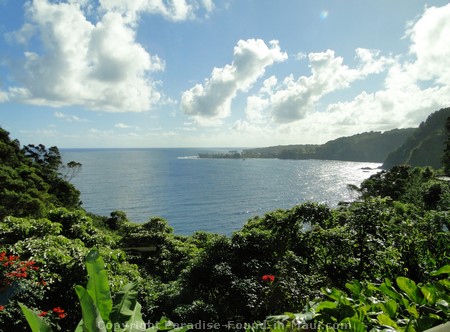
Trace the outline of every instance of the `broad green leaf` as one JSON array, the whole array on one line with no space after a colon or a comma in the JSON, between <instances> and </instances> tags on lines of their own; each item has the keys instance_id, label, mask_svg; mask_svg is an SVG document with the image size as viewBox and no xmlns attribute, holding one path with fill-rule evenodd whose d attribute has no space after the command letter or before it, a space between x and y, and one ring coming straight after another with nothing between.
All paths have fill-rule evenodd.
<instances>
[{"instance_id":1,"label":"broad green leaf","mask_svg":"<svg viewBox=\"0 0 450 332\"><path fill-rule=\"evenodd\" d=\"M422 304L424 298L420 290L417 286L415 282L408 278L404 277L399 277L396 279L398 287L407 295L409 299L415 302L415 303Z\"/></svg>"},{"instance_id":2,"label":"broad green leaf","mask_svg":"<svg viewBox=\"0 0 450 332\"><path fill-rule=\"evenodd\" d=\"M83 327L83 332L106 332L105 322L102 319L98 309L95 305L93 300L87 290L78 284L76 287L75 285L75 290L79 299L82 311Z\"/></svg>"},{"instance_id":3,"label":"broad green leaf","mask_svg":"<svg viewBox=\"0 0 450 332\"><path fill-rule=\"evenodd\" d=\"M136 304L134 308L133 313L128 321L127 321L125 326L129 327L125 329L124 328L124 332L140 332L145 331L147 327L145 323L142 318L141 310L141 306L137 301Z\"/></svg>"},{"instance_id":4,"label":"broad green leaf","mask_svg":"<svg viewBox=\"0 0 450 332\"><path fill-rule=\"evenodd\" d=\"M350 290L354 295L360 295L362 291L362 286L359 280L353 280L352 283L347 283L345 284L346 288Z\"/></svg>"},{"instance_id":5,"label":"broad green leaf","mask_svg":"<svg viewBox=\"0 0 450 332\"><path fill-rule=\"evenodd\" d=\"M409 301L406 297L402 297L400 300L400 304L403 305L404 308L409 308L411 305Z\"/></svg>"},{"instance_id":6,"label":"broad green leaf","mask_svg":"<svg viewBox=\"0 0 450 332\"><path fill-rule=\"evenodd\" d=\"M426 300L428 304L433 305L435 304L437 298L436 295L436 288L432 285L426 285L420 288L420 289Z\"/></svg>"},{"instance_id":7,"label":"broad green leaf","mask_svg":"<svg viewBox=\"0 0 450 332\"><path fill-rule=\"evenodd\" d=\"M366 332L367 330L366 326L360 321L354 318L346 318L340 322L340 329L347 331L354 332Z\"/></svg>"},{"instance_id":8,"label":"broad green leaf","mask_svg":"<svg viewBox=\"0 0 450 332\"><path fill-rule=\"evenodd\" d=\"M322 289L322 292L332 299L337 301L341 301L340 300L343 295L344 294L340 291L334 288L330 289L326 288L328 289Z\"/></svg>"},{"instance_id":9,"label":"broad green leaf","mask_svg":"<svg viewBox=\"0 0 450 332\"><path fill-rule=\"evenodd\" d=\"M171 321L166 317L161 317L161 318L158 324L158 329L161 330L171 330L174 326L173 322Z\"/></svg>"},{"instance_id":10,"label":"broad green leaf","mask_svg":"<svg viewBox=\"0 0 450 332\"><path fill-rule=\"evenodd\" d=\"M448 290L450 290L450 280L446 279L442 279L444 280L440 280L437 282L439 286L441 286L447 289Z\"/></svg>"},{"instance_id":11,"label":"broad green leaf","mask_svg":"<svg viewBox=\"0 0 450 332\"><path fill-rule=\"evenodd\" d=\"M137 301L137 296L138 294L136 290L137 283L128 283L121 288L115 295L113 307L111 311L110 317L109 317L112 323L118 323L122 326L126 322L128 321L133 314Z\"/></svg>"},{"instance_id":12,"label":"broad green leaf","mask_svg":"<svg viewBox=\"0 0 450 332\"><path fill-rule=\"evenodd\" d=\"M30 309L26 306L21 303L19 303L20 308L21 308L30 327L32 331L33 332L52 332L52 330L50 326L35 312Z\"/></svg>"},{"instance_id":13,"label":"broad green leaf","mask_svg":"<svg viewBox=\"0 0 450 332\"><path fill-rule=\"evenodd\" d=\"M367 284L367 289L371 291L377 291L379 290L378 287L371 283Z\"/></svg>"},{"instance_id":14,"label":"broad green leaf","mask_svg":"<svg viewBox=\"0 0 450 332\"><path fill-rule=\"evenodd\" d=\"M432 276L435 276L443 274L450 274L450 265L446 265L442 267L438 269L438 270L431 273Z\"/></svg>"},{"instance_id":15,"label":"broad green leaf","mask_svg":"<svg viewBox=\"0 0 450 332\"><path fill-rule=\"evenodd\" d=\"M336 309L337 305L337 303L328 301L323 301L319 303L319 304L316 308L316 313L319 312L324 309Z\"/></svg>"},{"instance_id":16,"label":"broad green leaf","mask_svg":"<svg viewBox=\"0 0 450 332\"><path fill-rule=\"evenodd\" d=\"M350 318L355 316L356 314L356 313L352 306L348 305L343 305L339 307L339 315L338 319L343 319L348 317Z\"/></svg>"},{"instance_id":17,"label":"broad green leaf","mask_svg":"<svg viewBox=\"0 0 450 332\"><path fill-rule=\"evenodd\" d=\"M362 305L364 306L357 307L356 310L357 315L358 319L362 321L367 314L368 310L371 309L371 305Z\"/></svg>"},{"instance_id":18,"label":"broad green leaf","mask_svg":"<svg viewBox=\"0 0 450 332\"><path fill-rule=\"evenodd\" d=\"M81 319L74 332L83 332L84 327L83 320Z\"/></svg>"},{"instance_id":19,"label":"broad green leaf","mask_svg":"<svg viewBox=\"0 0 450 332\"><path fill-rule=\"evenodd\" d=\"M435 303L439 306L447 309L449 307L449 303L446 301L442 299L439 300Z\"/></svg>"},{"instance_id":20,"label":"broad green leaf","mask_svg":"<svg viewBox=\"0 0 450 332\"><path fill-rule=\"evenodd\" d=\"M384 283L379 286L379 290L384 294L389 297L395 300L399 300L403 297L391 286L388 286L388 285Z\"/></svg>"},{"instance_id":21,"label":"broad green leaf","mask_svg":"<svg viewBox=\"0 0 450 332\"><path fill-rule=\"evenodd\" d=\"M414 318L418 318L419 316L419 312L418 312L416 307L415 305L411 305L407 310Z\"/></svg>"},{"instance_id":22,"label":"broad green leaf","mask_svg":"<svg viewBox=\"0 0 450 332\"><path fill-rule=\"evenodd\" d=\"M269 316L267 317L266 318L267 321L284 321L289 319L293 319L293 314L291 313L285 313L285 314Z\"/></svg>"},{"instance_id":23,"label":"broad green leaf","mask_svg":"<svg viewBox=\"0 0 450 332\"><path fill-rule=\"evenodd\" d=\"M307 312L305 313L297 313L293 314L293 320L297 321L298 322L305 322L313 319L314 318L314 314L311 312Z\"/></svg>"},{"instance_id":24,"label":"broad green leaf","mask_svg":"<svg viewBox=\"0 0 450 332\"><path fill-rule=\"evenodd\" d=\"M377 316L377 319L380 324L381 325L393 327L393 328L398 329L398 326L395 321L392 320L388 315L384 314L381 314Z\"/></svg>"},{"instance_id":25,"label":"broad green leaf","mask_svg":"<svg viewBox=\"0 0 450 332\"><path fill-rule=\"evenodd\" d=\"M103 320L107 323L112 309L112 302L107 273L104 267L104 262L100 255L98 250L94 248L90 251L86 257L85 263L89 277L86 289L97 307Z\"/></svg>"},{"instance_id":26,"label":"broad green leaf","mask_svg":"<svg viewBox=\"0 0 450 332\"><path fill-rule=\"evenodd\" d=\"M391 280L387 278L385 278L385 282L383 282L387 285L385 286L392 287L393 287Z\"/></svg>"},{"instance_id":27,"label":"broad green leaf","mask_svg":"<svg viewBox=\"0 0 450 332\"><path fill-rule=\"evenodd\" d=\"M398 309L398 305L397 302L395 300L391 299L381 304L384 312L385 313L391 318L395 318Z\"/></svg>"},{"instance_id":28,"label":"broad green leaf","mask_svg":"<svg viewBox=\"0 0 450 332\"><path fill-rule=\"evenodd\" d=\"M408 320L408 322L405 328L404 329L405 332L416 332L416 330L414 326L414 321L412 320Z\"/></svg>"}]
</instances>

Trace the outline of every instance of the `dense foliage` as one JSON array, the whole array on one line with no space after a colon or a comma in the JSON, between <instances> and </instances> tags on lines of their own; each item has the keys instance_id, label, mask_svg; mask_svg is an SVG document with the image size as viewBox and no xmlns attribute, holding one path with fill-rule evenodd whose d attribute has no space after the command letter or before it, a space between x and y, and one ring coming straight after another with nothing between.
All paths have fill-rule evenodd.
<instances>
[{"instance_id":1,"label":"dense foliage","mask_svg":"<svg viewBox=\"0 0 450 332\"><path fill-rule=\"evenodd\" d=\"M417 129L411 128L407 129L396 129L384 132L367 132L332 140L320 145L297 145L279 146L251 149L247 149L242 152L242 158L269 158L292 159L313 159L354 161L377 162L383 162L389 154L401 146Z\"/></svg>"},{"instance_id":2,"label":"dense foliage","mask_svg":"<svg viewBox=\"0 0 450 332\"><path fill-rule=\"evenodd\" d=\"M445 126L447 134L447 140L446 140L444 152L442 156L442 163L444 167L445 174L450 175L450 116L449 116L446 121L446 126Z\"/></svg>"},{"instance_id":3,"label":"dense foliage","mask_svg":"<svg viewBox=\"0 0 450 332\"><path fill-rule=\"evenodd\" d=\"M408 138L404 144L390 154L383 163L383 168L388 169L397 165L407 164L415 166L430 166L437 169L442 167L442 156L446 141L448 136L445 127L447 119L450 117L450 107L435 112L428 116L427 121L422 122L417 130Z\"/></svg>"},{"instance_id":4,"label":"dense foliage","mask_svg":"<svg viewBox=\"0 0 450 332\"><path fill-rule=\"evenodd\" d=\"M424 317L419 309L417 318L408 316L404 312L411 312L411 299L397 303L399 309L393 314L389 295L380 290L390 285L402 298L404 290L397 280L412 280L426 291L436 286L437 276L432 273L449 264L450 232L450 183L439 179L434 169L400 166L374 175L355 188L361 197L355 202L343 204L333 209L323 204L305 203L286 210L277 210L249 220L242 229L229 236L199 232L189 236L177 236L165 220L153 217L143 224L131 223L123 212L114 210L109 217L91 215L81 208L77 190L67 181L70 177L64 175L58 149L32 145L21 149L17 141L10 140L7 132L0 130L0 180L0 257L12 257L13 264L0 275L0 331L26 331L27 324L19 303L36 313L53 312L46 318L53 330L72 331L79 324L83 311L78 298L83 290L74 286L87 284L85 258L91 247L97 247L103 259L109 287L116 295L131 281L135 282L144 322L158 323L161 316L168 316L176 324L211 324L221 330L242 330L244 323L264 321L266 316L291 312L301 312L296 316L277 316L285 321L302 314L316 321L322 319L319 314L336 322L344 309L348 318L355 318L356 307L379 309L382 303L390 307L380 319L404 327L408 320ZM433 293L448 304L448 290L440 288ZM376 325L370 315L359 320L366 328ZM450 318L437 312L435 320L429 327ZM21 267L37 267L24 277ZM315 303L314 311L302 309ZM422 330L421 325L414 323L416 331ZM323 302L333 302L328 308Z\"/></svg>"}]
</instances>

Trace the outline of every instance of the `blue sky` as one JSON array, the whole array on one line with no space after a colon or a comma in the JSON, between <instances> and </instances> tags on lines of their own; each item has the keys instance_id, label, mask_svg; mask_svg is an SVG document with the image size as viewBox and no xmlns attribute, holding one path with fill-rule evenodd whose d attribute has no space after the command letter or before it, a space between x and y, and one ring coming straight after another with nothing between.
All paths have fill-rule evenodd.
<instances>
[{"instance_id":1,"label":"blue sky","mask_svg":"<svg viewBox=\"0 0 450 332\"><path fill-rule=\"evenodd\" d=\"M75 147L246 147L288 144L323 143L331 139L367 131L382 131L396 128L416 126L434 111L450 105L450 1L388 0L282 0L68 0L64 1L36 0L30 1L0 0L0 125L23 144L42 144L64 148Z\"/></svg>"}]
</instances>

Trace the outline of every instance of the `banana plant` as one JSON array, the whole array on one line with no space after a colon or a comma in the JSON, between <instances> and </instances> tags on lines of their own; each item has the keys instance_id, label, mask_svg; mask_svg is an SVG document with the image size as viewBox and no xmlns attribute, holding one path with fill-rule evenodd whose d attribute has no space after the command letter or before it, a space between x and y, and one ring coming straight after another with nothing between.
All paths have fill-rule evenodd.
<instances>
[{"instance_id":1,"label":"banana plant","mask_svg":"<svg viewBox=\"0 0 450 332\"><path fill-rule=\"evenodd\" d=\"M104 268L104 262L100 255L98 250L94 248L86 255L85 263L89 279L86 288L80 285L74 287L80 303L82 314L82 318L74 332L151 332L164 331L183 332L188 330L192 327L190 325L174 328L175 324L164 317L154 326L149 327L143 320L141 312L141 306L137 300L137 283L131 283L125 284L113 298L111 294L106 270ZM53 332L49 324L36 313L21 303L20 306L33 332Z\"/></svg>"}]
</instances>

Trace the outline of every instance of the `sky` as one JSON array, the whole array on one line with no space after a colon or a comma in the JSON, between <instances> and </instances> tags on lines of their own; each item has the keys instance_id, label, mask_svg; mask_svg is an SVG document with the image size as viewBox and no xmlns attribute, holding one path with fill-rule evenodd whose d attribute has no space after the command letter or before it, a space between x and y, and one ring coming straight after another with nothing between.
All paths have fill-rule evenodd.
<instances>
[{"instance_id":1,"label":"sky","mask_svg":"<svg viewBox=\"0 0 450 332\"><path fill-rule=\"evenodd\" d=\"M368 131L384 131L396 128L416 127L433 112L450 105L450 3L442 0L175 0L0 0L0 126L23 144L41 144L63 148L139 147L255 147L294 144L321 144L332 139Z\"/></svg>"}]
</instances>

